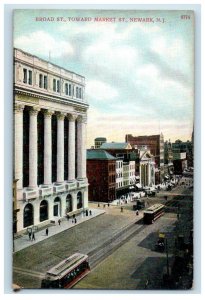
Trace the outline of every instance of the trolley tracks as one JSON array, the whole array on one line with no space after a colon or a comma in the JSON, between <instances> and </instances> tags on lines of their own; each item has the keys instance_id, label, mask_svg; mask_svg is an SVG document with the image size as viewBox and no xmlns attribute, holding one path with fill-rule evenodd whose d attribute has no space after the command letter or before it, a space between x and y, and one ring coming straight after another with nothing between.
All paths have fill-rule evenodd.
<instances>
[{"instance_id":1,"label":"trolley tracks","mask_svg":"<svg viewBox=\"0 0 205 300\"><path fill-rule=\"evenodd\" d=\"M132 223L109 239L101 245L96 248L88 253L91 270L95 267L102 261L110 255L125 243L135 236L137 234L143 230L146 226L147 225L140 225L136 223Z\"/></svg>"}]
</instances>

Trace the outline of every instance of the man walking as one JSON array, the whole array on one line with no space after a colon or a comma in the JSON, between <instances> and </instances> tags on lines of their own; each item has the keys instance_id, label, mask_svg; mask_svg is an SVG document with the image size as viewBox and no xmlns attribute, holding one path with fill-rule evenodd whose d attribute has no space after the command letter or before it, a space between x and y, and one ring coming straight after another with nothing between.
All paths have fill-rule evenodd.
<instances>
[{"instance_id":1,"label":"man walking","mask_svg":"<svg viewBox=\"0 0 205 300\"><path fill-rule=\"evenodd\" d=\"M35 240L35 235L33 231L32 236L32 241Z\"/></svg>"}]
</instances>

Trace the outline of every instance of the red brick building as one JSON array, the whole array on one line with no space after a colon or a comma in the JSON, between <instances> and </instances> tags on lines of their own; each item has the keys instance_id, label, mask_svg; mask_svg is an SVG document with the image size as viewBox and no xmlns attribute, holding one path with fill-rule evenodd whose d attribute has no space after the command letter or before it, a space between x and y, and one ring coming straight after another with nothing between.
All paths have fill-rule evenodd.
<instances>
[{"instance_id":1,"label":"red brick building","mask_svg":"<svg viewBox=\"0 0 205 300\"><path fill-rule=\"evenodd\" d=\"M162 132L160 135L138 136L132 136L131 134L127 134L125 137L125 140L126 142L131 144L133 146L131 147L138 146L147 146L150 150L151 154L154 156L155 160L155 164L156 170L158 169L160 174L159 173L161 181L162 180L164 176L164 138ZM155 178L156 183L158 183L159 179L157 178ZM155 174L157 175L157 171L156 172Z\"/></svg>"},{"instance_id":2,"label":"red brick building","mask_svg":"<svg viewBox=\"0 0 205 300\"><path fill-rule=\"evenodd\" d=\"M87 150L87 176L89 184L88 193L88 197L89 201L106 202L110 202L116 199L116 158L114 157L104 150L99 150L101 149L96 150L90 149L92 150Z\"/></svg>"}]
</instances>

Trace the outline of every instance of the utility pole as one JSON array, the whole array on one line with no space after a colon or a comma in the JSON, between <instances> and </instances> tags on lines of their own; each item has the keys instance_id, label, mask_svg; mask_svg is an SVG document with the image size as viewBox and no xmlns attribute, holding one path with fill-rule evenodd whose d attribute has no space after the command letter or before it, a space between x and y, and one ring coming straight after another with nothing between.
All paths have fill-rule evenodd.
<instances>
[{"instance_id":1,"label":"utility pole","mask_svg":"<svg viewBox=\"0 0 205 300\"><path fill-rule=\"evenodd\" d=\"M168 250L168 245L167 238L165 238L166 248L166 252L167 266L167 274L169 278L169 263Z\"/></svg>"}]
</instances>

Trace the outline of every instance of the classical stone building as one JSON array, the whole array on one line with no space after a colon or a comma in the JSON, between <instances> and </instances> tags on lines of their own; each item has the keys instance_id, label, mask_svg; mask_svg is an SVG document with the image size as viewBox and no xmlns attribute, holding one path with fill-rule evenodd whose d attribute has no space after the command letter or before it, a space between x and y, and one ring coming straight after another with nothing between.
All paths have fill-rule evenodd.
<instances>
[{"instance_id":1,"label":"classical stone building","mask_svg":"<svg viewBox=\"0 0 205 300\"><path fill-rule=\"evenodd\" d=\"M162 133L160 135L138 136L133 136L130 134L126 134L125 139L126 142L131 144L133 147L138 146L147 146L150 150L151 154L154 156L155 162L155 169L156 167L155 174L155 180L156 184L160 182L158 180L163 181L164 177L164 137ZM159 170L159 177L161 178L158 178L157 174Z\"/></svg>"},{"instance_id":2,"label":"classical stone building","mask_svg":"<svg viewBox=\"0 0 205 300\"><path fill-rule=\"evenodd\" d=\"M139 146L139 150L138 148L139 154L139 163L140 173L139 171L140 178L140 182L141 186L145 187L146 186L151 186L155 185L155 165L154 156L151 154L149 149L145 146Z\"/></svg>"},{"instance_id":3,"label":"classical stone building","mask_svg":"<svg viewBox=\"0 0 205 300\"><path fill-rule=\"evenodd\" d=\"M51 221L69 214L77 213L88 207L88 184L86 176L86 122L88 105L84 96L85 78L77 74L18 49L14 49L14 181L16 181L17 199L16 203L18 211L17 218L17 232L25 229L30 226L37 225Z\"/></svg>"}]
</instances>

